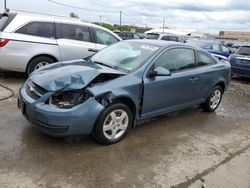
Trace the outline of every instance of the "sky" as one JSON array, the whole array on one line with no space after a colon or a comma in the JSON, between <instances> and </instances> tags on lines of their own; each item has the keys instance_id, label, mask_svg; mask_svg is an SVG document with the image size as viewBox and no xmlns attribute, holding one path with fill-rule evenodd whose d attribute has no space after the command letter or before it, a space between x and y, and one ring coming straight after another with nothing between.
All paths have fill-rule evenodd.
<instances>
[{"instance_id":1,"label":"sky","mask_svg":"<svg viewBox=\"0 0 250 188\"><path fill-rule=\"evenodd\" d=\"M59 15L68 16L70 12L73 12L80 16L83 20L94 22L95 21L99 21L101 15L101 21L113 24L119 24L119 11L123 11L122 18L122 24L134 24L140 26L145 25L153 27L162 27L163 23L163 19L165 16L165 25L170 28L193 29L208 33L215 33L221 30L227 30L250 31L250 0L189 0L110 0L53 0L58 2L85 9L97 10L97 12L62 6L48 1L49 0L7 0L7 8ZM4 0L0 0L0 12L3 12L4 8ZM107 12L109 11L115 11L113 12Z\"/></svg>"}]
</instances>

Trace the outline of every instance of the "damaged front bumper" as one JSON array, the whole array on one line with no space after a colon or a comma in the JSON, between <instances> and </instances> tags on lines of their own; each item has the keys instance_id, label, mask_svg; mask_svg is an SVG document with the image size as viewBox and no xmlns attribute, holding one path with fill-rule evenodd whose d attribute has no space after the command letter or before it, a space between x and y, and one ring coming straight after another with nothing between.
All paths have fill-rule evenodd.
<instances>
[{"instance_id":1,"label":"damaged front bumper","mask_svg":"<svg viewBox=\"0 0 250 188\"><path fill-rule=\"evenodd\" d=\"M91 134L97 119L100 114L104 109L103 105L96 101L94 97L91 97L83 103L73 107L69 109L64 109L53 106L46 103L50 96L54 94L54 92L49 92L42 96L36 100L32 99L27 93L24 85L19 92L19 100L18 105L22 110L23 115L31 122L33 126L42 132L53 136L62 137L82 135Z\"/></svg>"}]
</instances>

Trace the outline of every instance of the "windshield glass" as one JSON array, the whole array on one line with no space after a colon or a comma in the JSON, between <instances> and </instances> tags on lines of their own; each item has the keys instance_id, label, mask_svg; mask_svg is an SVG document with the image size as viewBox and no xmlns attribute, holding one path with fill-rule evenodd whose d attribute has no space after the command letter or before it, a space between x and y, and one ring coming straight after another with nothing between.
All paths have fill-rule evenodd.
<instances>
[{"instance_id":1,"label":"windshield glass","mask_svg":"<svg viewBox=\"0 0 250 188\"><path fill-rule=\"evenodd\" d=\"M125 72L131 72L135 70L143 64L159 47L152 45L145 44L138 42L131 42L128 41L124 42L120 42L113 45L102 50L94 55L91 59L91 61L98 63L100 63Z\"/></svg>"},{"instance_id":2,"label":"windshield glass","mask_svg":"<svg viewBox=\"0 0 250 188\"><path fill-rule=\"evenodd\" d=\"M237 54L244 55L250 55L250 46L243 46L239 48L237 52Z\"/></svg>"}]
</instances>

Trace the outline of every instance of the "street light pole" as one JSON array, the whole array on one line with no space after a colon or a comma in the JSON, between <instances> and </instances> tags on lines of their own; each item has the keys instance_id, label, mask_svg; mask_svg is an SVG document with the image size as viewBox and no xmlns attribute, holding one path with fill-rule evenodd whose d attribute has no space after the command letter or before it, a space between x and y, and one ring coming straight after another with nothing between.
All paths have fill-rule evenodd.
<instances>
[{"instance_id":1,"label":"street light pole","mask_svg":"<svg viewBox=\"0 0 250 188\"><path fill-rule=\"evenodd\" d=\"M4 0L4 11L7 12L8 11L7 8L7 0Z\"/></svg>"},{"instance_id":2,"label":"street light pole","mask_svg":"<svg viewBox=\"0 0 250 188\"><path fill-rule=\"evenodd\" d=\"M99 24L102 25L102 15L99 15L100 19Z\"/></svg>"},{"instance_id":3,"label":"street light pole","mask_svg":"<svg viewBox=\"0 0 250 188\"><path fill-rule=\"evenodd\" d=\"M165 18L164 16L163 23L163 32L164 34L165 22Z\"/></svg>"},{"instance_id":4,"label":"street light pole","mask_svg":"<svg viewBox=\"0 0 250 188\"><path fill-rule=\"evenodd\" d=\"M120 31L122 31L122 11L120 11Z\"/></svg>"}]
</instances>

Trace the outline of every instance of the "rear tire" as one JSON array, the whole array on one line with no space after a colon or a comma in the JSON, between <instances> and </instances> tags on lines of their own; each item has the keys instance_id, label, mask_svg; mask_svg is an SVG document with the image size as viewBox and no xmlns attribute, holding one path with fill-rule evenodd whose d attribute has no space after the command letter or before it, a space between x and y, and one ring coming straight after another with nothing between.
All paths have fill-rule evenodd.
<instances>
[{"instance_id":1,"label":"rear tire","mask_svg":"<svg viewBox=\"0 0 250 188\"><path fill-rule=\"evenodd\" d=\"M31 60L28 65L27 70L27 74L30 75L33 71L39 69L37 68L41 68L41 67L55 62L54 60L48 57L44 56L39 56L41 57L37 57Z\"/></svg>"},{"instance_id":2,"label":"rear tire","mask_svg":"<svg viewBox=\"0 0 250 188\"><path fill-rule=\"evenodd\" d=\"M108 107L104 110L100 116L97 121L93 132L93 136L98 143L105 145L115 144L123 139L131 127L133 122L133 115L129 107L124 104L120 103L116 103Z\"/></svg>"},{"instance_id":3,"label":"rear tire","mask_svg":"<svg viewBox=\"0 0 250 188\"><path fill-rule=\"evenodd\" d=\"M211 94L204 104L203 103L202 107L205 112L213 112L217 109L220 104L222 98L223 92L222 88L219 86L215 86L211 93Z\"/></svg>"}]
</instances>

